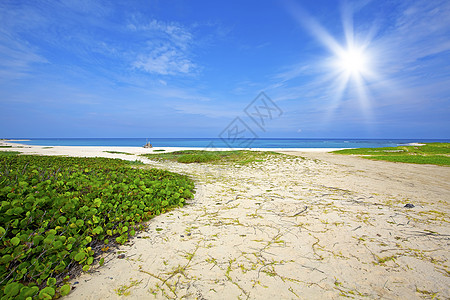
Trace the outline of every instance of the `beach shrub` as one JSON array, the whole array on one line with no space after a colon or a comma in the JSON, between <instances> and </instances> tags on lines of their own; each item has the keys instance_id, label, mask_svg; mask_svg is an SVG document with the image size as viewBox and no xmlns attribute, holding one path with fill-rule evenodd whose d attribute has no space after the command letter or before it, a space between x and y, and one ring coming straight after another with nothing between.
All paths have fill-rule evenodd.
<instances>
[{"instance_id":1,"label":"beach shrub","mask_svg":"<svg viewBox=\"0 0 450 300\"><path fill-rule=\"evenodd\" d=\"M52 299L70 293L70 285L67 283L71 276L82 270L87 272L99 259L99 254L107 250L116 243L123 244L143 228L143 222L176 206L183 206L186 199L191 198L194 186L188 177L162 170L131 168L129 162L117 159L32 156L18 155L19 156L1 155L0 163L0 299L7 299Z\"/></svg>"},{"instance_id":2,"label":"beach shrub","mask_svg":"<svg viewBox=\"0 0 450 300\"><path fill-rule=\"evenodd\" d=\"M141 154L150 159L175 161L182 163L201 163L220 164L225 163L246 164L254 162L262 162L270 156L282 156L282 154L268 151L231 150L223 151L190 150L184 150L182 151L176 151L167 153L151 154Z\"/></svg>"}]
</instances>

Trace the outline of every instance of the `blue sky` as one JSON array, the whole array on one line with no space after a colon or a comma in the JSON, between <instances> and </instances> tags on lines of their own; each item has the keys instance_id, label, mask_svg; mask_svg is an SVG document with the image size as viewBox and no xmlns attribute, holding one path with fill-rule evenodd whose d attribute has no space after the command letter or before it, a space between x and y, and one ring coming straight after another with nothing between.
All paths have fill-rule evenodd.
<instances>
[{"instance_id":1,"label":"blue sky","mask_svg":"<svg viewBox=\"0 0 450 300\"><path fill-rule=\"evenodd\" d=\"M450 138L450 2L445 0L341 1L330 0L300 1L108 1L84 0L54 1L32 1L2 0L0 4L0 137L217 137L237 117L260 137L325 138ZM263 91L283 113L267 117L262 129L243 111ZM343 68L343 55L363 57L356 71ZM357 49L357 54L348 49Z\"/></svg>"}]
</instances>

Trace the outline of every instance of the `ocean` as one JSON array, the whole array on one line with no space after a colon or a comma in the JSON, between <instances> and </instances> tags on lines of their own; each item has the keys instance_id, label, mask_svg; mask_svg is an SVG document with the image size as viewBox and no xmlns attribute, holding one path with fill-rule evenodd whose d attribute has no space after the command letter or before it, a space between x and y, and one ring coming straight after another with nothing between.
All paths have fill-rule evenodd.
<instances>
[{"instance_id":1,"label":"ocean","mask_svg":"<svg viewBox=\"0 0 450 300\"><path fill-rule=\"evenodd\" d=\"M201 138L154 138L150 139L142 138L32 138L25 141L20 141L21 144L46 146L112 146L141 147L148 141L155 147L184 147L207 148L213 147L220 148L361 148L384 147L394 147L411 143L450 142L450 139L307 139L285 138L260 138L251 140L247 139L239 139Z\"/></svg>"}]
</instances>

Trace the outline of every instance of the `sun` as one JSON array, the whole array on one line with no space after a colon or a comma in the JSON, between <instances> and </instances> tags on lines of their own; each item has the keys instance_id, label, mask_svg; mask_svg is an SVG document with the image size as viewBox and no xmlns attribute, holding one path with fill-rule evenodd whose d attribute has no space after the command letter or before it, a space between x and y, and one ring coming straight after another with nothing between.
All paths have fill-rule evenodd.
<instances>
[{"instance_id":1,"label":"sun","mask_svg":"<svg viewBox=\"0 0 450 300\"><path fill-rule=\"evenodd\" d=\"M367 53L365 53L363 49L355 47L349 47L346 49L340 49L336 56L336 63L335 63L337 70L351 76L359 76L363 75L369 70L368 65L369 61Z\"/></svg>"}]
</instances>

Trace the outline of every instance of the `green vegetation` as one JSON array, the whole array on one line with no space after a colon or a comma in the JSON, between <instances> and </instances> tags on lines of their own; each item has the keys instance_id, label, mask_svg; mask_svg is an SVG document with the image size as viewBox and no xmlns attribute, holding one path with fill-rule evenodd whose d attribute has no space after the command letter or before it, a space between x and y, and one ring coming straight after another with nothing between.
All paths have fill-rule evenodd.
<instances>
[{"instance_id":1,"label":"green vegetation","mask_svg":"<svg viewBox=\"0 0 450 300\"><path fill-rule=\"evenodd\" d=\"M102 252L106 251L116 243L123 244L138 231L143 229L143 222L176 206L183 206L185 200L192 197L193 182L185 176L162 170L132 168L129 162L117 159L95 158L79 158L14 155L0 155L0 299L51 299L68 294L71 290L68 280L82 270L87 271L96 263ZM99 265L104 262L100 258Z\"/></svg>"},{"instance_id":2,"label":"green vegetation","mask_svg":"<svg viewBox=\"0 0 450 300\"><path fill-rule=\"evenodd\" d=\"M283 155L273 152L248 151L246 150L224 151L187 150L183 151L177 151L168 153L154 154L145 154L141 155L150 159L165 160L176 161L182 163L211 163L215 164L226 163L231 163L244 164L254 162L260 162L267 158L268 155Z\"/></svg>"},{"instance_id":3,"label":"green vegetation","mask_svg":"<svg viewBox=\"0 0 450 300\"><path fill-rule=\"evenodd\" d=\"M422 146L404 146L380 148L368 148L348 149L335 151L332 153L351 155L359 155L364 158L378 160L383 160L387 161L409 163L443 165L450 165L450 143L430 143Z\"/></svg>"},{"instance_id":4,"label":"green vegetation","mask_svg":"<svg viewBox=\"0 0 450 300\"><path fill-rule=\"evenodd\" d=\"M106 153L117 154L133 155L134 154L126 152L114 151L102 151Z\"/></svg>"},{"instance_id":5,"label":"green vegetation","mask_svg":"<svg viewBox=\"0 0 450 300\"><path fill-rule=\"evenodd\" d=\"M167 150L164 149L157 149L153 150L153 152L163 152Z\"/></svg>"},{"instance_id":6,"label":"green vegetation","mask_svg":"<svg viewBox=\"0 0 450 300\"><path fill-rule=\"evenodd\" d=\"M0 151L0 159L3 156L14 156L20 154L20 152L16 151Z\"/></svg>"},{"instance_id":7,"label":"green vegetation","mask_svg":"<svg viewBox=\"0 0 450 300\"><path fill-rule=\"evenodd\" d=\"M12 148L12 146L8 145L1 145L0 148Z\"/></svg>"}]
</instances>

